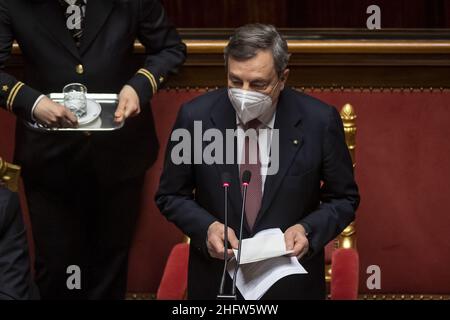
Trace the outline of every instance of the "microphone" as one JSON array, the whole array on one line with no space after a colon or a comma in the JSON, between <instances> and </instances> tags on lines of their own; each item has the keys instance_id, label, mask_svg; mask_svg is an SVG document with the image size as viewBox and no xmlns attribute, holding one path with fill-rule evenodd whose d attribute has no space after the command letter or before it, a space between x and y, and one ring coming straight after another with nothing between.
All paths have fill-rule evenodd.
<instances>
[{"instance_id":1,"label":"microphone","mask_svg":"<svg viewBox=\"0 0 450 320\"><path fill-rule=\"evenodd\" d=\"M229 172L224 172L222 175L222 185L224 189L224 267L220 285L219 293L216 298L222 300L231 298L228 296L224 295L224 288L226 276L228 261L227 253L228 249L228 194L228 190L230 183L231 178Z\"/></svg>"},{"instance_id":2,"label":"microphone","mask_svg":"<svg viewBox=\"0 0 450 320\"><path fill-rule=\"evenodd\" d=\"M243 225L245 210L247 191L247 189L251 179L251 172L247 170L243 172L242 178L243 196L242 203L240 227L239 236L238 252L237 256L236 261L237 264L234 272L232 290L232 295L236 301L237 298L236 295L236 281L238 269L239 269L241 254L242 239Z\"/></svg>"}]
</instances>

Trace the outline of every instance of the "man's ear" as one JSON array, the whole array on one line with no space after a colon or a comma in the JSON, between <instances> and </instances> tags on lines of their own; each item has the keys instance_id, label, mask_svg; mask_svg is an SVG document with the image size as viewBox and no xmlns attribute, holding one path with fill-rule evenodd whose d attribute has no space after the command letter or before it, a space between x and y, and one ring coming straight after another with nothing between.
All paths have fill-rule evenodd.
<instances>
[{"instance_id":1,"label":"man's ear","mask_svg":"<svg viewBox=\"0 0 450 320\"><path fill-rule=\"evenodd\" d=\"M290 71L289 69L285 69L283 72L282 76L280 80L281 80L281 85L280 89L282 90L284 89L288 79Z\"/></svg>"}]
</instances>

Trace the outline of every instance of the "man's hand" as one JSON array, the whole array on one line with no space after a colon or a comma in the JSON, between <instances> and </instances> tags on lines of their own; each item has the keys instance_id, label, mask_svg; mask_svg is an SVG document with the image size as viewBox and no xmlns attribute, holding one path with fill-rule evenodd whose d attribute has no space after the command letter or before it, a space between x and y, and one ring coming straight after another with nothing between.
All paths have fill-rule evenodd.
<instances>
[{"instance_id":1,"label":"man's hand","mask_svg":"<svg viewBox=\"0 0 450 320\"><path fill-rule=\"evenodd\" d=\"M35 107L33 115L37 122L48 127L53 128L73 128L78 126L78 120L76 116L69 110L60 104L53 101L47 97L43 97Z\"/></svg>"},{"instance_id":2,"label":"man's hand","mask_svg":"<svg viewBox=\"0 0 450 320\"><path fill-rule=\"evenodd\" d=\"M289 256L296 257L299 259L308 252L309 248L309 242L306 236L306 232L304 228L301 224L297 224L287 229L284 234L285 238L286 248L288 251L293 250L293 253Z\"/></svg>"},{"instance_id":3,"label":"man's hand","mask_svg":"<svg viewBox=\"0 0 450 320\"><path fill-rule=\"evenodd\" d=\"M117 123L121 123L126 119L130 117L137 116L140 112L140 103L139 98L135 90L130 85L125 85L121 91L119 95L119 103L115 113L115 117L114 121Z\"/></svg>"},{"instance_id":4,"label":"man's hand","mask_svg":"<svg viewBox=\"0 0 450 320\"><path fill-rule=\"evenodd\" d=\"M223 260L224 258L224 225L218 222L214 222L209 226L207 234L207 245L208 251L211 257ZM234 231L228 227L228 241L231 245L232 248L237 249L239 243ZM227 256L229 257L233 255L232 249L228 249Z\"/></svg>"}]
</instances>

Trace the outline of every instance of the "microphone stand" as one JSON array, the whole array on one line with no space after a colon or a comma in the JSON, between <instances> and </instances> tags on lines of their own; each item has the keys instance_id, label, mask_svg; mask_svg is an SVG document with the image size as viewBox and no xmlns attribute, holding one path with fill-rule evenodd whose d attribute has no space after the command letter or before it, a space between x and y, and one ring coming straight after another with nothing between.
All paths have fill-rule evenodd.
<instances>
[{"instance_id":1,"label":"microphone stand","mask_svg":"<svg viewBox=\"0 0 450 320\"><path fill-rule=\"evenodd\" d=\"M238 254L236 261L237 264L234 272L232 290L232 297L233 295L235 300L237 299L236 294L236 283L237 273L239 268L241 256L242 238L243 226L245 207L247 193L248 183L244 181L243 186L243 205L241 211L240 231L239 235Z\"/></svg>"},{"instance_id":2,"label":"microphone stand","mask_svg":"<svg viewBox=\"0 0 450 320\"><path fill-rule=\"evenodd\" d=\"M237 264L234 273L232 287L232 291L231 295L223 295L223 284L225 276L226 271L226 267L228 262L226 258L228 245L227 240L228 240L227 233L228 229L227 224L227 213L225 216L225 227L226 229L224 238L226 243L225 244L225 255L224 253L225 261L225 265L221 283L220 292L217 298L221 300L237 300L236 289L236 280L241 258L242 244L243 224L245 211L245 207L247 194L247 190L249 183L251 179L251 172L247 170L243 173L242 183L243 187L243 199L241 211L241 215L239 236L238 251L236 259ZM226 183L224 183L224 187L226 187Z\"/></svg>"},{"instance_id":3,"label":"microphone stand","mask_svg":"<svg viewBox=\"0 0 450 320\"><path fill-rule=\"evenodd\" d=\"M224 295L224 288L225 282L228 263L228 258L227 254L228 250L228 199L228 192L229 184L225 182L223 185L224 187L224 201L225 205L224 220L224 267L222 275L220 287L219 292L217 299L222 300L227 300L233 298L227 295Z\"/></svg>"}]
</instances>

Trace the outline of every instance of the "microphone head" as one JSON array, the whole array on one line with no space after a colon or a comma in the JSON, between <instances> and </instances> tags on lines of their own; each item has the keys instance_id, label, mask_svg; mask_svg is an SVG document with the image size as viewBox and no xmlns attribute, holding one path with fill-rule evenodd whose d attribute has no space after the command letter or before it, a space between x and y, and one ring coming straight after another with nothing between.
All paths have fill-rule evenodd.
<instances>
[{"instance_id":1,"label":"microphone head","mask_svg":"<svg viewBox=\"0 0 450 320\"><path fill-rule=\"evenodd\" d=\"M244 185L248 185L251 179L251 172L248 170L247 170L243 172L242 178L242 182Z\"/></svg>"},{"instance_id":2,"label":"microphone head","mask_svg":"<svg viewBox=\"0 0 450 320\"><path fill-rule=\"evenodd\" d=\"M229 173L227 172L223 172L222 175L222 181L223 187L229 187L230 185L231 177Z\"/></svg>"}]
</instances>

